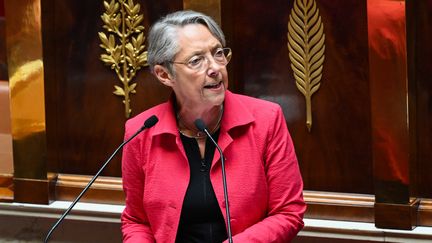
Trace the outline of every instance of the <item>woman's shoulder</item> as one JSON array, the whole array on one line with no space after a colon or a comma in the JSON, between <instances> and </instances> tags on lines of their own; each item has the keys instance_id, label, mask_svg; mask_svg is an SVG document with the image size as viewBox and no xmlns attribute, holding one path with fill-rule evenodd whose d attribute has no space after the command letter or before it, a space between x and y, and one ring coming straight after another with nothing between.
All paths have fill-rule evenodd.
<instances>
[{"instance_id":1,"label":"woman's shoulder","mask_svg":"<svg viewBox=\"0 0 432 243\"><path fill-rule=\"evenodd\" d=\"M230 93L232 104L240 108L241 109L245 109L256 115L259 115L265 117L269 115L273 114L278 111L281 110L281 106L277 103L267 100L260 98L250 96L241 94Z\"/></svg>"},{"instance_id":2,"label":"woman's shoulder","mask_svg":"<svg viewBox=\"0 0 432 243\"><path fill-rule=\"evenodd\" d=\"M168 102L166 102L152 107L134 116L126 121L126 129L134 129L132 130L138 129L142 126L143 126L145 121L150 117L154 115L160 119L160 116L169 109L170 106Z\"/></svg>"}]
</instances>

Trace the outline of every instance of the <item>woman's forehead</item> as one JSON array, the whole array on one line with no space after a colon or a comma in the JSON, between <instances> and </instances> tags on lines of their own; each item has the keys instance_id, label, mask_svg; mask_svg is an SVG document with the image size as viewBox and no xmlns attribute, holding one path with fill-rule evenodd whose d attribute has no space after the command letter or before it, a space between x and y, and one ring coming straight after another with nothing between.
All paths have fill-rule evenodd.
<instances>
[{"instance_id":1,"label":"woman's forehead","mask_svg":"<svg viewBox=\"0 0 432 243\"><path fill-rule=\"evenodd\" d=\"M178 29L178 38L180 49L179 54L182 50L184 51L188 50L189 51L195 51L211 49L216 47L220 47L221 45L220 41L211 33L207 27L201 24L189 24Z\"/></svg>"}]
</instances>

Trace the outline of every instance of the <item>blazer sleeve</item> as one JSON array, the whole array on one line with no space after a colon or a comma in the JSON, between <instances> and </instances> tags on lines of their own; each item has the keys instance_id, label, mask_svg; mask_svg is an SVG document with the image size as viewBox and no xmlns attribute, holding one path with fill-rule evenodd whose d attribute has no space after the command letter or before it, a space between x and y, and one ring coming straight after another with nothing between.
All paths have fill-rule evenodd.
<instances>
[{"instance_id":1,"label":"blazer sleeve","mask_svg":"<svg viewBox=\"0 0 432 243\"><path fill-rule=\"evenodd\" d=\"M287 128L285 119L279 105L274 111L274 115L269 121L268 125L267 146L264 153L264 159L266 174L266 178L269 191L268 200L268 208L267 217L238 234L233 237L234 242L238 243L243 242L253 243L276 242L285 243L291 241L304 226L303 217L306 207L303 197L303 183L298 164L292 140Z\"/></svg>"},{"instance_id":2,"label":"blazer sleeve","mask_svg":"<svg viewBox=\"0 0 432 243\"><path fill-rule=\"evenodd\" d=\"M144 209L143 204L144 176L143 167L142 154L141 137L136 137L123 147L122 162L122 171L123 189L126 197L125 202L126 206L121 216L123 240L126 243L132 243L136 242L145 243L155 242L155 240ZM128 126L128 123L126 123L125 139L129 138L135 131L133 126ZM144 137L144 133L140 135Z\"/></svg>"}]
</instances>

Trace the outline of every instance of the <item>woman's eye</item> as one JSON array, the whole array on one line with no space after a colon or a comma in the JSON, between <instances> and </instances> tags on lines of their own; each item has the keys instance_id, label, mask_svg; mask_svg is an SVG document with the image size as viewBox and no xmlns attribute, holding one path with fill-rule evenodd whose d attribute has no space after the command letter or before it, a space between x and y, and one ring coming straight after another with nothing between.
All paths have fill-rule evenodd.
<instances>
[{"instance_id":1,"label":"woman's eye","mask_svg":"<svg viewBox=\"0 0 432 243\"><path fill-rule=\"evenodd\" d=\"M198 57L194 57L189 60L188 64L193 67L196 66L197 66L202 62L204 57L202 56L196 56Z\"/></svg>"},{"instance_id":2,"label":"woman's eye","mask_svg":"<svg viewBox=\"0 0 432 243\"><path fill-rule=\"evenodd\" d=\"M223 57L224 55L223 49L219 49L215 52L214 57Z\"/></svg>"}]
</instances>

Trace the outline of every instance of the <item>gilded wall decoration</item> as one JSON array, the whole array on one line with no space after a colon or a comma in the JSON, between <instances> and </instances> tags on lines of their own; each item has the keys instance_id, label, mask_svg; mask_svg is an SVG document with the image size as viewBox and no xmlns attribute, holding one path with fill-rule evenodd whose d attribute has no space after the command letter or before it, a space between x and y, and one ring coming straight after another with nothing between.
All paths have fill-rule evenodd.
<instances>
[{"instance_id":1,"label":"gilded wall decoration","mask_svg":"<svg viewBox=\"0 0 432 243\"><path fill-rule=\"evenodd\" d=\"M134 4L134 0L111 0L111 2L104 1L104 5L106 12L100 16L104 24L103 27L108 33L98 32L101 42L100 47L106 50L106 54L101 54L100 58L105 64L115 71L123 87L114 84L114 94L123 97L123 101L125 108L125 115L128 119L131 113L130 102L131 94L137 93L135 89L137 84L132 82L137 73L142 67L147 66L147 51L144 51L145 45L145 37L143 31L145 26L141 25L143 19L143 15L139 14L140 10L140 4Z\"/></svg>"},{"instance_id":2,"label":"gilded wall decoration","mask_svg":"<svg viewBox=\"0 0 432 243\"><path fill-rule=\"evenodd\" d=\"M311 98L314 93L320 88L323 68L325 47L324 43L325 39L324 29L315 0L295 0L293 8L289 17L288 26L288 48L291 65L298 90L305 96L306 104L306 125L310 133L312 126L312 117Z\"/></svg>"}]
</instances>

